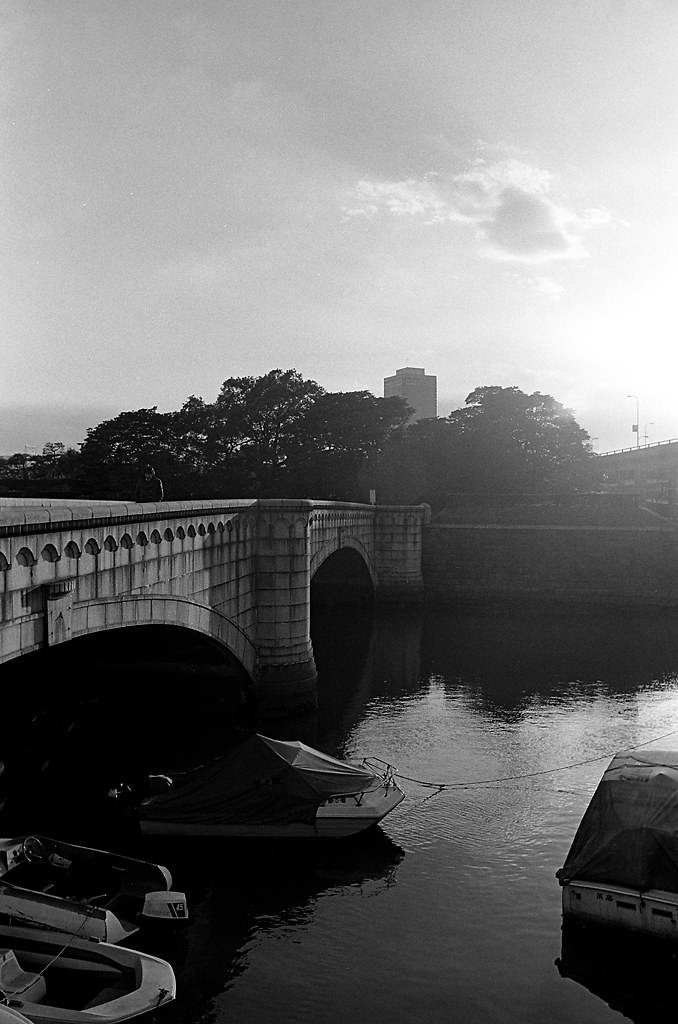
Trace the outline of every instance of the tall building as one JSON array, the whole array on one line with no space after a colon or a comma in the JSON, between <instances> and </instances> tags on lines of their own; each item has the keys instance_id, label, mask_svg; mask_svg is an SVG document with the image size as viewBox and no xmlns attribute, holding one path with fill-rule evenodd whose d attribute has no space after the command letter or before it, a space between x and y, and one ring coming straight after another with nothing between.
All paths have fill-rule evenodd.
<instances>
[{"instance_id":1,"label":"tall building","mask_svg":"<svg viewBox=\"0 0 678 1024\"><path fill-rule=\"evenodd\" d=\"M404 398L413 411L409 423L424 418L437 417L437 379L435 375L425 374L424 368L406 367L397 370L395 375L384 378L384 398L396 396Z\"/></svg>"}]
</instances>

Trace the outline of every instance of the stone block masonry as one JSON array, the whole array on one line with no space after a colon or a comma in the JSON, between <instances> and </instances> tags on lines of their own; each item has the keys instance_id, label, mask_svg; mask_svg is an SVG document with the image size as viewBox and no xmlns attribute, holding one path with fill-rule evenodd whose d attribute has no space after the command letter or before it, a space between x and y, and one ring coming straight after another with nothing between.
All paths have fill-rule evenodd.
<instances>
[{"instance_id":1,"label":"stone block masonry","mask_svg":"<svg viewBox=\"0 0 678 1024\"><path fill-rule=\"evenodd\" d=\"M427 599L461 602L516 600L587 605L672 607L678 604L678 530L662 527L594 527L437 524L424 527L423 546L423 576Z\"/></svg>"}]
</instances>

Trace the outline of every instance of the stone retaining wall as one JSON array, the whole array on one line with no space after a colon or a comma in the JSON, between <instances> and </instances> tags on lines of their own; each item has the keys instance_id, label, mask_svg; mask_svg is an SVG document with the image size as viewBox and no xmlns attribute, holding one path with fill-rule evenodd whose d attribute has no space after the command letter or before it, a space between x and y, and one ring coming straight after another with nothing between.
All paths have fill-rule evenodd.
<instances>
[{"instance_id":1,"label":"stone retaining wall","mask_svg":"<svg viewBox=\"0 0 678 1024\"><path fill-rule=\"evenodd\" d=\"M638 605L671 606L678 604L678 531L662 527L628 528L616 527L506 526L463 524L436 524L425 527L423 542L423 570L426 598L455 601L503 600L559 601L571 604Z\"/></svg>"}]
</instances>

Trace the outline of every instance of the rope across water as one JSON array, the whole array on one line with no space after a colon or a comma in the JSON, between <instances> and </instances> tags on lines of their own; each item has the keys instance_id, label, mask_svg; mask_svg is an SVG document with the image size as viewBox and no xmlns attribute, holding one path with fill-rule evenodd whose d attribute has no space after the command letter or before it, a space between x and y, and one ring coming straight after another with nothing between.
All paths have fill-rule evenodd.
<instances>
[{"instance_id":1,"label":"rope across water","mask_svg":"<svg viewBox=\"0 0 678 1024\"><path fill-rule=\"evenodd\" d=\"M604 760L610 760L619 750L611 753L610 752L576 762L535 771L486 779L449 782L432 782L407 776L393 769L393 775L402 780L414 783L423 787L434 789L438 792L448 789L466 789L479 786L522 780L569 770ZM676 729L633 746L621 752L629 752L678 734L678 729ZM369 760L380 761L378 757Z\"/></svg>"}]
</instances>

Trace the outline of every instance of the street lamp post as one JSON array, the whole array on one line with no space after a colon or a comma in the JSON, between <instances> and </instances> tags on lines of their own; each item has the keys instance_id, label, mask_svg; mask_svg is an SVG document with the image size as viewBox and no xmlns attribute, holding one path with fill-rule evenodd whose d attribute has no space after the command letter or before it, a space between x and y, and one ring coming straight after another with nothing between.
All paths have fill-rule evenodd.
<instances>
[{"instance_id":1,"label":"street lamp post","mask_svg":"<svg viewBox=\"0 0 678 1024\"><path fill-rule=\"evenodd\" d=\"M637 395L630 394L625 397L630 398L634 398L636 403L636 417L635 422L632 426L632 430L636 435L636 447L639 447L639 441L640 437L639 432L639 399Z\"/></svg>"}]
</instances>

